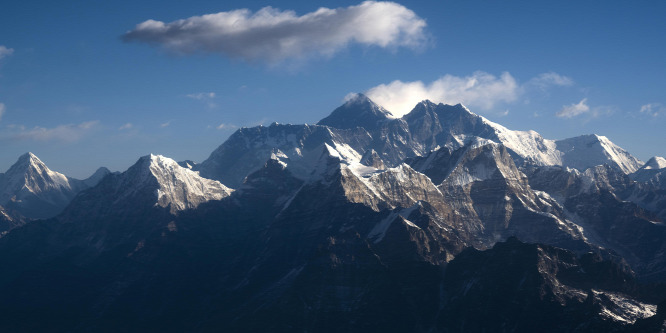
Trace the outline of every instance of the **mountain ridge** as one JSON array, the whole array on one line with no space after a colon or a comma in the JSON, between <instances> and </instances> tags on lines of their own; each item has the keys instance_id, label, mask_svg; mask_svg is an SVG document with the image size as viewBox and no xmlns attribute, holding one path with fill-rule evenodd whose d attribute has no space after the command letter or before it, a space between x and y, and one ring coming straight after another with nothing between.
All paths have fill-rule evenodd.
<instances>
[{"instance_id":1,"label":"mountain ridge","mask_svg":"<svg viewBox=\"0 0 666 333\"><path fill-rule=\"evenodd\" d=\"M12 331L35 329L62 331L130 330L138 327L168 331L366 331L374 329L429 332L510 328L516 331L534 331L540 320L553 321L553 331L570 329L622 331L665 322L655 305L666 298L666 288L655 283L666 278L666 230L660 216L666 216L666 199L654 181L634 181L638 171L661 171L649 165L630 173L640 163L604 137L593 135L551 141L532 131L512 131L475 114L461 104L451 106L423 101L402 118L392 118L365 96L356 96L332 113L328 120L316 125L276 124L238 129L202 163L178 162L160 155L146 155L121 174L101 168L89 179L97 184L77 192L62 213L50 219L27 222L0 236L0 285L1 329ZM28 153L22 161L49 175ZM355 126L354 112L359 111L366 126ZM21 321L28 313L41 320L37 323ZM0 218L11 217L11 210L0 208ZM478 321L477 312L492 320Z\"/></svg>"}]
</instances>

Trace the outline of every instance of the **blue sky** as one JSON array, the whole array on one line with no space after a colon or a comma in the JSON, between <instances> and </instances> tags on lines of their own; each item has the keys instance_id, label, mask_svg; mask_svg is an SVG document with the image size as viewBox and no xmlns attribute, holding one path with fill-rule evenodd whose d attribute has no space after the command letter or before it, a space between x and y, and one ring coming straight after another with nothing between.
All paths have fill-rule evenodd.
<instances>
[{"instance_id":1,"label":"blue sky","mask_svg":"<svg viewBox=\"0 0 666 333\"><path fill-rule=\"evenodd\" d=\"M666 156L666 36L666 3L659 1L616 2L494 1L404 1L391 3L347 1L326 2L298 1L160 1L28 1L4 3L0 12L0 172L6 171L23 152L32 151L53 169L83 179L101 165L122 172L141 156L154 152L179 160L202 161L238 127L284 123L314 123L329 114L350 92L364 92L396 114L404 113L419 99L465 104L473 111L514 130L536 130L546 138L559 139L589 133L603 134L644 161L654 155Z\"/></svg>"}]
</instances>

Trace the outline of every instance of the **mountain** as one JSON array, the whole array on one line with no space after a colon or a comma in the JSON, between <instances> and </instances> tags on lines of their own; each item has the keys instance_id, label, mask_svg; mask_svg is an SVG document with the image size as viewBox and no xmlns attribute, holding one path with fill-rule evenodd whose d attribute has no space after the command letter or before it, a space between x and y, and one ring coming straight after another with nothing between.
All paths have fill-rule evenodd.
<instances>
[{"instance_id":1,"label":"mountain","mask_svg":"<svg viewBox=\"0 0 666 333\"><path fill-rule=\"evenodd\" d=\"M288 160L292 169L299 169L293 174L303 177L309 173L313 162L303 156L313 150L318 149L325 143L336 149L345 157L351 159L360 159L364 151L364 147L369 145L372 139L368 132L362 128L347 129L343 130L317 125L295 125L274 123L268 127L260 126L252 128L241 128L229 137L224 143L211 153L210 157L193 168L204 177L217 180L233 188L240 186L247 175L261 168L272 155L278 155Z\"/></svg>"},{"instance_id":2,"label":"mountain","mask_svg":"<svg viewBox=\"0 0 666 333\"><path fill-rule=\"evenodd\" d=\"M364 96L358 94L316 125L275 124L237 130L202 163L180 162L158 155L143 156L123 174L101 169L89 180L98 184L80 191L58 216L17 226L0 238L0 331L217 331L324 332L390 331L423 332L494 331L632 331L663 326L664 314L656 305L666 299L666 233L659 204L666 197L654 183L637 181L631 169L654 170L659 161L637 167L641 163L603 137L589 136L557 141L545 139L535 132L512 131L475 114L462 105L446 105L423 101L402 118L395 118ZM9 207L0 216L12 217Z\"/></svg>"},{"instance_id":3,"label":"mountain","mask_svg":"<svg viewBox=\"0 0 666 333\"><path fill-rule=\"evenodd\" d=\"M100 167L89 177L83 180L83 183L88 187L93 187L97 185L103 178L112 173L108 168L104 167Z\"/></svg>"},{"instance_id":4,"label":"mountain","mask_svg":"<svg viewBox=\"0 0 666 333\"><path fill-rule=\"evenodd\" d=\"M80 191L94 186L103 178L111 172L105 168L100 168L90 177L84 180L75 179L58 172L50 170L37 156L31 153L27 153L19 157L18 161L5 173L0 175L0 205L13 212L12 215L16 221L24 221L34 219L50 218L61 212ZM0 228L1 232L9 229Z\"/></svg>"},{"instance_id":5,"label":"mountain","mask_svg":"<svg viewBox=\"0 0 666 333\"><path fill-rule=\"evenodd\" d=\"M655 170L662 169L666 168L666 159L662 157L656 156L654 156L640 168L645 170L647 169L651 169Z\"/></svg>"},{"instance_id":6,"label":"mountain","mask_svg":"<svg viewBox=\"0 0 666 333\"><path fill-rule=\"evenodd\" d=\"M565 216L573 221L580 227L588 241L612 250L626 260L642 279L659 281L666 277L666 259L663 255L666 250L666 245L661 239L666 236L666 229L659 216L664 216L664 195L650 187L632 181L629 176L619 170L608 165L604 165L588 169L584 172L558 167L543 167L527 171L530 187L549 193L563 208Z\"/></svg>"},{"instance_id":7,"label":"mountain","mask_svg":"<svg viewBox=\"0 0 666 333\"><path fill-rule=\"evenodd\" d=\"M439 146L463 144L469 137L477 137L490 140L505 145L514 157L516 163L519 167L524 164L542 166L559 165L578 169L582 171L588 168L607 163L627 173L635 172L643 163L621 148L609 141L606 137L594 135L582 136L558 141L545 139L535 131L520 131L510 130L505 127L473 113L461 104L453 106L423 101L402 118L409 124L411 135L418 142L424 143L423 150L427 151L435 149Z\"/></svg>"},{"instance_id":8,"label":"mountain","mask_svg":"<svg viewBox=\"0 0 666 333\"><path fill-rule=\"evenodd\" d=\"M78 213L78 211L90 211L90 216L112 209L122 211L134 211L153 206L158 206L166 209L175 214L182 210L195 208L201 204L213 200L220 200L230 195L233 191L216 181L203 178L193 171L183 167L173 160L160 155L150 155L141 158L124 173L107 175L97 186L82 193L67 211L65 215ZM88 204L91 208L98 207L99 211L91 211L85 208Z\"/></svg>"},{"instance_id":9,"label":"mountain","mask_svg":"<svg viewBox=\"0 0 666 333\"><path fill-rule=\"evenodd\" d=\"M321 125L341 129L352 129L357 127L361 127L371 131L378 127L380 123L385 122L393 117L389 111L371 101L367 96L359 93L354 95L350 98L341 106L337 108L328 116L319 121L316 125Z\"/></svg>"},{"instance_id":10,"label":"mountain","mask_svg":"<svg viewBox=\"0 0 666 333\"><path fill-rule=\"evenodd\" d=\"M583 171L588 168L606 163L622 171L627 174L633 173L641 167L643 163L623 149L614 144L606 137L592 134L556 141L557 149L563 153L562 160L562 165Z\"/></svg>"},{"instance_id":11,"label":"mountain","mask_svg":"<svg viewBox=\"0 0 666 333\"><path fill-rule=\"evenodd\" d=\"M491 246L499 239L516 236L527 241L562 246L579 251L586 251L590 249L581 229L564 215L562 207L546 193L533 190L528 183L527 178L516 166L506 147L488 140L479 139L455 150L443 148L423 157L417 157L406 161L418 171L422 172L435 182L440 190L446 196L446 201L456 209L456 213L465 217L466 223L455 228L459 230L468 230L471 239L482 240L486 247Z\"/></svg>"},{"instance_id":12,"label":"mountain","mask_svg":"<svg viewBox=\"0 0 666 333\"><path fill-rule=\"evenodd\" d=\"M443 314L439 318L438 324L441 331L490 332L508 331L515 332L588 332L615 331L644 318L649 318L656 314L657 306L636 300L636 283L632 273L624 268L590 253L578 257L569 251L542 245L522 243L513 237L504 242L498 243L491 249L484 251L469 249L460 254L448 265L443 284L444 291L452 301L444 306Z\"/></svg>"},{"instance_id":13,"label":"mountain","mask_svg":"<svg viewBox=\"0 0 666 333\"><path fill-rule=\"evenodd\" d=\"M666 175L666 159L656 156L653 157L640 168L631 174L631 178L639 182L647 182L652 184L660 188L666 188L666 177L663 175ZM661 181L663 177L664 181Z\"/></svg>"},{"instance_id":14,"label":"mountain","mask_svg":"<svg viewBox=\"0 0 666 333\"><path fill-rule=\"evenodd\" d=\"M0 237L6 233L10 230L15 228L21 226L26 223L26 219L22 215L17 213L13 211L0 206Z\"/></svg>"},{"instance_id":15,"label":"mountain","mask_svg":"<svg viewBox=\"0 0 666 333\"><path fill-rule=\"evenodd\" d=\"M88 186L81 181L69 178L62 174L51 170L36 156L31 153L26 153L20 157L0 179L0 205L14 210L23 216L31 219L52 217L61 211L79 191Z\"/></svg>"},{"instance_id":16,"label":"mountain","mask_svg":"<svg viewBox=\"0 0 666 333\"><path fill-rule=\"evenodd\" d=\"M321 121L316 125L283 125L275 123L268 127L241 128L211 154L208 159L194 166L193 170L199 171L202 176L220 181L234 188L239 187L245 176L261 167L272 153L284 154L289 159L293 168L300 166L300 171L293 174L306 174L311 165L301 157L304 152L326 143L340 151L347 159L354 160L361 159L366 152L374 150L376 154L374 161L391 168L400 165L405 158L420 156L444 146L456 148L477 137L504 144L519 167L526 165L546 166L551 165L562 165L583 170L601 164L607 163L627 173L634 172L642 163L603 137L593 136L596 141L583 137L558 141L545 139L533 131L513 131L473 113L460 104L454 106L422 101L409 113L398 119L390 117L389 112L375 104L364 95L358 94Z\"/></svg>"}]
</instances>

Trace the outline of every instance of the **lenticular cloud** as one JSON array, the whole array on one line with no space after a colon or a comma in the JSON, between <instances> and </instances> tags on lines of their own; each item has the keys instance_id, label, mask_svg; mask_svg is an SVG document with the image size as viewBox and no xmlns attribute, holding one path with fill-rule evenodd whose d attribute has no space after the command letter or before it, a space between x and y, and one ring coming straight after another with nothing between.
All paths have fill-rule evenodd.
<instances>
[{"instance_id":1,"label":"lenticular cloud","mask_svg":"<svg viewBox=\"0 0 666 333\"><path fill-rule=\"evenodd\" d=\"M409 9L397 3L368 1L358 5L338 9L321 8L316 11L300 16L293 11L283 11L268 6L253 14L248 8L187 18L168 23L154 20L148 20L139 24L132 30L123 35L124 41L135 41L153 44L181 54L204 53L216 53L229 57L252 61L279 62L283 60L316 55L329 56L353 43L384 48L408 47L413 49L425 45L426 39L425 31L426 22Z\"/></svg>"}]
</instances>

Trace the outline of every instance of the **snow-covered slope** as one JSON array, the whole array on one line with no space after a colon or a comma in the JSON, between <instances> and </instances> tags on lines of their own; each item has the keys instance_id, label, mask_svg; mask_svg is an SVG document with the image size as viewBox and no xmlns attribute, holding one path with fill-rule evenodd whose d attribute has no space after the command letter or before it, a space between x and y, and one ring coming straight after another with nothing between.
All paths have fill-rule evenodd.
<instances>
[{"instance_id":1,"label":"snow-covered slope","mask_svg":"<svg viewBox=\"0 0 666 333\"><path fill-rule=\"evenodd\" d=\"M629 176L633 179L638 182L649 183L659 188L663 188L666 187L666 160L662 157L656 156L653 157L634 173Z\"/></svg>"},{"instance_id":2,"label":"snow-covered slope","mask_svg":"<svg viewBox=\"0 0 666 333\"><path fill-rule=\"evenodd\" d=\"M514 154L514 158L518 157L517 163L521 160L533 165L558 165L562 164L561 153L557 150L556 145L554 140L545 139L538 133L534 131L523 131L511 130L501 125L473 113L463 106L466 111L475 116L480 118L481 122L492 129L492 135L482 137L502 144Z\"/></svg>"},{"instance_id":3,"label":"snow-covered slope","mask_svg":"<svg viewBox=\"0 0 666 333\"><path fill-rule=\"evenodd\" d=\"M655 156L651 158L639 169L655 170L662 169L666 168L666 159L662 157L659 156Z\"/></svg>"},{"instance_id":4,"label":"snow-covered slope","mask_svg":"<svg viewBox=\"0 0 666 333\"><path fill-rule=\"evenodd\" d=\"M261 126L239 129L212 153L209 158L194 167L204 177L217 180L233 188L238 188L242 183L244 178L251 173L263 167L266 161L273 155L279 155L280 159L288 163L293 174L298 177L306 177L310 172L314 162L307 157L309 152L314 151L315 159L319 157L320 150L325 143L334 148L343 156L359 160L367 147L371 145L372 138L365 129L359 128L344 130L317 125L302 125L280 124L275 123L267 127Z\"/></svg>"},{"instance_id":5,"label":"snow-covered slope","mask_svg":"<svg viewBox=\"0 0 666 333\"><path fill-rule=\"evenodd\" d=\"M598 165L607 164L620 170L627 174L635 172L642 166L643 162L634 157L625 150L611 142L607 137L594 134L590 134L556 141L557 149L562 152L562 161L561 165L577 169L583 171L588 168Z\"/></svg>"},{"instance_id":6,"label":"snow-covered slope","mask_svg":"<svg viewBox=\"0 0 666 333\"><path fill-rule=\"evenodd\" d=\"M146 191L152 192L152 200L154 205L170 209L171 213L191 208L195 208L200 204L212 200L219 200L230 195L232 190L223 185L219 182L201 177L197 172L181 167L175 160L159 155L150 155L139 158L137 163L115 179L108 179L115 183L116 193L109 199L113 199L117 202L131 198Z\"/></svg>"},{"instance_id":7,"label":"snow-covered slope","mask_svg":"<svg viewBox=\"0 0 666 333\"><path fill-rule=\"evenodd\" d=\"M13 209L22 215L29 218L45 218L54 216L64 208L78 192L89 187L81 181L70 178L58 172L50 170L38 157L31 153L26 153L20 157L16 163L0 178L0 205Z\"/></svg>"},{"instance_id":8,"label":"snow-covered slope","mask_svg":"<svg viewBox=\"0 0 666 333\"><path fill-rule=\"evenodd\" d=\"M518 166L525 165L546 166L559 165L578 169L582 171L588 168L606 163L627 173L635 172L643 163L603 136L589 135L556 141L543 138L540 134L534 131L518 131L509 129L472 112L461 104L453 106L433 103L429 101L423 101L416 106L413 111L403 117L409 123L412 136L422 142L424 148L436 149L435 144L441 146L453 144L462 145L472 137L479 137L503 144L511 153Z\"/></svg>"}]
</instances>

